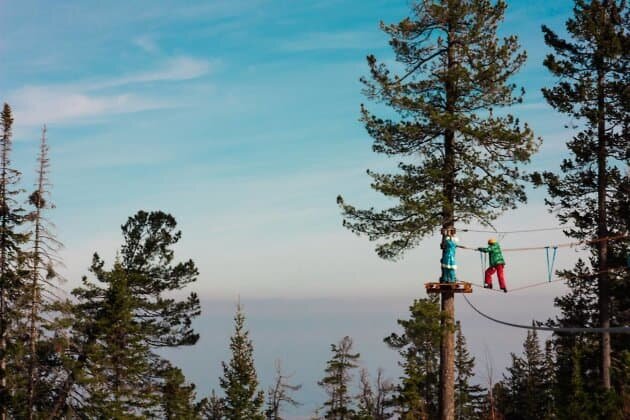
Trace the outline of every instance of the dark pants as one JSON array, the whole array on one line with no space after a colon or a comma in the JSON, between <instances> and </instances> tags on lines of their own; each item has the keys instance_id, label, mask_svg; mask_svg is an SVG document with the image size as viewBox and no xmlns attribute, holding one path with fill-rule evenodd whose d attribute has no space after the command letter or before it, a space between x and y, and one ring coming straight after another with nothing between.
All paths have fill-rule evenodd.
<instances>
[{"instance_id":1,"label":"dark pants","mask_svg":"<svg viewBox=\"0 0 630 420\"><path fill-rule=\"evenodd\" d=\"M501 289L505 289L506 287L504 275L504 264L500 264L498 265L489 267L485 272L485 283L490 286L492 286L492 275L497 272L498 281Z\"/></svg>"}]
</instances>

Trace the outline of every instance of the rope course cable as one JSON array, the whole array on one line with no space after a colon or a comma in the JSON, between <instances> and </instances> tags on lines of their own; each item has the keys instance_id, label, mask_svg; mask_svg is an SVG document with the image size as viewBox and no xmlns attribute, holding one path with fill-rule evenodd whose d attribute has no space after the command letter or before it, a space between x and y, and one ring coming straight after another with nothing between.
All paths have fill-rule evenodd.
<instances>
[{"instance_id":1,"label":"rope course cable","mask_svg":"<svg viewBox=\"0 0 630 420\"><path fill-rule=\"evenodd\" d=\"M538 282L515 288L510 288L509 291L511 293L518 291L541 286L550 284L551 283L563 282L569 279L575 279L595 277L602 273L617 273L627 270L624 268L620 268L618 269L611 269L597 272L590 274L566 277L549 281ZM489 289L484 287L483 284L476 283L470 282L473 286L489 291L504 293L500 290L496 289Z\"/></svg>"},{"instance_id":2,"label":"rope course cable","mask_svg":"<svg viewBox=\"0 0 630 420\"><path fill-rule=\"evenodd\" d=\"M524 233L536 232L551 231L556 231L560 230L569 229L566 227L552 227L548 228L539 228L527 229L507 231L487 230L465 229L458 229L462 232L481 233L493 233L507 235L505 234Z\"/></svg>"},{"instance_id":3,"label":"rope course cable","mask_svg":"<svg viewBox=\"0 0 630 420\"><path fill-rule=\"evenodd\" d=\"M500 320L492 317L482 312L472 304L466 295L462 295L470 307L481 316L496 323L511 327L532 330L549 331L559 333L568 333L572 334L583 333L602 333L606 332L624 334L630 334L630 326L614 327L605 328L597 327L550 327L539 325L535 322L531 325L523 325Z\"/></svg>"},{"instance_id":4,"label":"rope course cable","mask_svg":"<svg viewBox=\"0 0 630 420\"><path fill-rule=\"evenodd\" d=\"M540 250L552 247L553 248L573 247L575 246L585 244L591 244L600 242L617 240L630 238L630 234L621 234L619 235L609 236L595 239L591 240L570 242L553 245L537 246L532 247L510 248L502 248L502 251L506 252L527 251L536 250ZM463 249L476 251L479 249L460 245L459 247Z\"/></svg>"}]
</instances>

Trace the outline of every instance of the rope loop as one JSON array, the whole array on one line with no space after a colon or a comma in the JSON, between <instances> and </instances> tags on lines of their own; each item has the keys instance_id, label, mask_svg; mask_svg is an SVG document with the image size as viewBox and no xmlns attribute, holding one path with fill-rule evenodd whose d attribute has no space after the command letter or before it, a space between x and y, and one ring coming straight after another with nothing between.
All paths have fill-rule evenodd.
<instances>
[{"instance_id":1,"label":"rope loop","mask_svg":"<svg viewBox=\"0 0 630 420\"><path fill-rule=\"evenodd\" d=\"M554 246L552 247L546 246L545 248L546 254L547 268L548 278L548 282L552 282L553 274L553 268L554 266L557 253L558 246ZM551 261L551 264L550 261L549 253L551 247L553 250Z\"/></svg>"}]
</instances>

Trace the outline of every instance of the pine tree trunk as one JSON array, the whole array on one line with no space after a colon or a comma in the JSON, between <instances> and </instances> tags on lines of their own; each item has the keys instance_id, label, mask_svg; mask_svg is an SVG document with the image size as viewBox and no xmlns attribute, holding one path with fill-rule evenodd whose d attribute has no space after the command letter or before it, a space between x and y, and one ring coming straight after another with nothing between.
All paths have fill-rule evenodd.
<instances>
[{"instance_id":1,"label":"pine tree trunk","mask_svg":"<svg viewBox=\"0 0 630 420\"><path fill-rule=\"evenodd\" d=\"M605 128L604 73L600 68L598 75L598 123L598 191L598 237L601 239L606 237L608 233L607 228L606 199L607 177L606 159L607 153ZM610 328L610 301L609 280L607 258L607 240L599 240L598 245L598 279L599 297L600 327L605 328ZM609 332L603 332L601 339L601 347L602 355L601 366L602 386L608 391L611 387L610 373L611 363L611 344Z\"/></svg>"},{"instance_id":2,"label":"pine tree trunk","mask_svg":"<svg viewBox=\"0 0 630 420\"><path fill-rule=\"evenodd\" d=\"M7 225L6 214L2 215L0 238L0 345L0 395L3 400L0 404L0 420L7 420L7 411L6 402L8 399L8 392L6 376L7 375L6 364L6 353L7 349L6 334L8 319L6 300L6 279L6 274L7 256L6 249L7 245L6 234ZM2 206L3 213L6 213L8 207L6 190L8 182L6 169L8 164L6 144L2 151L2 175L0 181L0 206Z\"/></svg>"},{"instance_id":3,"label":"pine tree trunk","mask_svg":"<svg viewBox=\"0 0 630 420\"><path fill-rule=\"evenodd\" d=\"M38 207L36 212L34 245L33 256L33 268L31 290L30 332L30 343L28 398L29 402L28 409L28 416L29 420L34 418L35 395L36 373L36 365L37 353L36 348L38 339L37 320L39 309L39 287L38 283L40 259L40 248L41 232L40 228L41 210L38 203ZM40 200L43 195L42 187L43 185L42 173L40 173L39 186L39 194Z\"/></svg>"},{"instance_id":4,"label":"pine tree trunk","mask_svg":"<svg viewBox=\"0 0 630 420\"><path fill-rule=\"evenodd\" d=\"M454 300L454 294L452 291L442 292L442 310L444 315L440 353L441 359L440 386L440 420L450 420L454 419L454 344L454 333L452 330L452 322L454 318L455 309Z\"/></svg>"},{"instance_id":5,"label":"pine tree trunk","mask_svg":"<svg viewBox=\"0 0 630 420\"><path fill-rule=\"evenodd\" d=\"M443 312L442 327L442 334L440 346L440 400L439 407L441 420L454 420L455 405L454 390L454 361L455 357L454 344L454 319L455 315L454 294L451 290L441 294L441 308ZM455 175L455 132L448 127L444 136L444 191L445 201L443 205L443 228L449 229L454 227ZM454 114L455 95L451 72L454 65L452 34L449 29L447 60L447 72L445 84L446 100L446 113ZM443 230L443 243L445 240L446 230Z\"/></svg>"}]
</instances>

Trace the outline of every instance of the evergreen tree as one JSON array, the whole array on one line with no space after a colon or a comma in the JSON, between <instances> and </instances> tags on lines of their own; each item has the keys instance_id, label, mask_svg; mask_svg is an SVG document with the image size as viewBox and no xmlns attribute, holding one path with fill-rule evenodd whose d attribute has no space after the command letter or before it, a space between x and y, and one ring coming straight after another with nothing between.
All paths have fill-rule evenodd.
<instances>
[{"instance_id":1,"label":"evergreen tree","mask_svg":"<svg viewBox=\"0 0 630 420\"><path fill-rule=\"evenodd\" d=\"M194 390L196 386L187 383L183 374L180 369L167 364L162 370L161 375L163 379L161 408L162 408L161 418L169 420L195 420L201 418L195 403L196 394Z\"/></svg>"},{"instance_id":2,"label":"evergreen tree","mask_svg":"<svg viewBox=\"0 0 630 420\"><path fill-rule=\"evenodd\" d=\"M45 318L44 313L50 311L49 299L54 299L57 285L52 282L58 277L53 266L59 262L56 253L62 245L56 240L51 228L51 224L46 217L46 211L55 207L50 201L49 182L48 178L49 170L48 146L46 136L46 127L43 126L38 161L36 189L29 197L29 204L34 208L25 218L31 223L30 248L27 254L28 259L27 292L23 294L22 307L28 308L25 316L27 323L24 336L27 337L27 384L25 403L18 405L25 411L21 415L32 420L38 411L47 413L48 407L41 405L46 399L44 394L50 391L50 384L41 383L54 380L54 371L55 360L49 337L55 333L51 323ZM53 366L42 366L41 361L54 361Z\"/></svg>"},{"instance_id":3,"label":"evergreen tree","mask_svg":"<svg viewBox=\"0 0 630 420\"><path fill-rule=\"evenodd\" d=\"M521 101L521 97L513 94L515 86L508 81L524 63L526 56L520 52L516 36L509 36L499 40L497 30L507 6L503 0L493 4L488 0L418 0L412 4L412 16L396 24L380 26L389 37L397 60L408 69L404 76L393 76L385 65L371 55L367 58L371 77L362 79L368 99L386 104L397 114L397 118L378 118L362 105L362 120L374 142L373 151L402 158L399 175L368 172L373 179L372 187L386 196L399 202L387 210L360 210L337 198L345 214L344 225L357 233L368 235L370 239L385 241L376 247L378 254L385 258L395 258L441 226L448 227L457 222L476 220L486 223L526 198L517 165L528 161L537 145L527 124L523 129L515 117L483 111L498 107L505 107Z\"/></svg>"},{"instance_id":4,"label":"evergreen tree","mask_svg":"<svg viewBox=\"0 0 630 420\"><path fill-rule=\"evenodd\" d=\"M553 375L553 365L549 366L549 357L541 350L536 330L528 331L523 347L523 356L519 357L512 353L512 365L507 368L508 376L504 378L503 385L504 392L499 400L500 411L509 419L552 419L554 414L553 405L553 382L549 381L548 377Z\"/></svg>"},{"instance_id":5,"label":"evergreen tree","mask_svg":"<svg viewBox=\"0 0 630 420\"><path fill-rule=\"evenodd\" d=\"M459 320L456 324L455 368L456 369L455 388L455 419L464 420L479 418L483 398L482 394L484 389L480 386L471 384L470 381L473 376L474 364L475 359L470 355L466 346L466 340L462 332Z\"/></svg>"},{"instance_id":6,"label":"evergreen tree","mask_svg":"<svg viewBox=\"0 0 630 420\"><path fill-rule=\"evenodd\" d=\"M324 378L317 383L325 390L328 398L324 405L324 418L335 420L351 420L356 412L352 406L352 397L350 393L350 385L352 381L352 370L358 367L357 362L360 356L360 353L352 353L353 340L347 335L336 344L330 345L333 356L328 360Z\"/></svg>"},{"instance_id":7,"label":"evergreen tree","mask_svg":"<svg viewBox=\"0 0 630 420\"><path fill-rule=\"evenodd\" d=\"M542 368L544 375L542 379L543 395L540 403L544 418L550 419L557 418L556 394L557 382L555 352L552 339L545 342L545 348L544 359Z\"/></svg>"},{"instance_id":8,"label":"evergreen tree","mask_svg":"<svg viewBox=\"0 0 630 420\"><path fill-rule=\"evenodd\" d=\"M51 413L61 413L67 407L90 416L113 418L133 418L138 416L155 415L160 409L161 396L159 391L162 380L157 374L163 364L161 357L154 350L158 348L194 344L199 337L191 327L192 319L200 314L198 297L193 292L184 300L177 300L169 295L196 281L197 269L191 260L173 265L174 254L172 247L180 240L181 232L175 231L176 223L173 217L165 213L140 211L128 220L122 227L124 241L118 258L110 270L106 269L104 261L95 253L90 271L99 283L83 278L83 286L72 291L77 301L71 306L69 316L60 322L68 323L71 345L66 358L67 374L58 391Z\"/></svg>"},{"instance_id":9,"label":"evergreen tree","mask_svg":"<svg viewBox=\"0 0 630 420\"><path fill-rule=\"evenodd\" d=\"M578 132L566 143L572 156L563 160L559 174L548 172L534 176L537 185L546 184L549 195L548 204L561 223L569 225L566 232L571 237L587 240L601 238L589 246L591 256L588 262L580 260L573 270L562 272L570 288L569 294L555 301L562 313L555 324L563 326L578 325L606 327L627 324L630 305L626 292L630 281L630 273L616 270L624 266L630 248L628 241L610 242L605 238L629 231L630 176L621 169L630 162L630 144L627 131L630 121L630 72L629 9L625 1L609 0L576 0L573 16L565 23L570 39L563 39L548 27L543 26L545 41L554 51L546 57L544 64L559 80L555 86L542 90L549 104L578 123ZM602 333L599 348L594 345L595 337L584 335L574 337L556 335L555 346L558 352L559 406L566 407L575 403L568 391L574 381L573 366L581 366L585 391L593 396L593 401L601 401L608 407L613 393L602 394L597 388L616 391L617 396L622 396L624 384L619 381L630 368L622 363L622 353L630 344L627 336L611 342L610 333ZM592 418L620 416L601 405L594 405ZM579 364L571 362L576 353L582 358Z\"/></svg>"},{"instance_id":10,"label":"evergreen tree","mask_svg":"<svg viewBox=\"0 0 630 420\"><path fill-rule=\"evenodd\" d=\"M558 414L560 418L566 419L585 420L593 418L592 413L593 402L585 392L582 380L582 370L580 364L581 357L578 353L578 347L575 347L570 361L572 369L571 370L570 390L572 397L566 406L560 406Z\"/></svg>"},{"instance_id":11,"label":"evergreen tree","mask_svg":"<svg viewBox=\"0 0 630 420\"><path fill-rule=\"evenodd\" d=\"M19 230L24 222L24 211L17 202L17 197L22 191L18 186L22 174L11 166L12 134L13 118L10 106L5 103L0 116L0 272L0 419L5 420L11 403L11 395L15 393L15 389L7 380L8 364L10 353L14 344L20 345L14 341L16 334L10 334L11 330L15 330L19 308L17 304L22 292L24 256L23 246L29 237ZM19 363L19 357L14 359Z\"/></svg>"},{"instance_id":12,"label":"evergreen tree","mask_svg":"<svg viewBox=\"0 0 630 420\"><path fill-rule=\"evenodd\" d=\"M436 296L431 298L415 300L410 309L410 319L397 321L403 330L402 334L393 333L384 340L391 348L398 351L402 359L399 363L403 370L403 374L397 387L394 402L397 414L404 420L438 418L439 370L439 362L441 329L440 322L442 316Z\"/></svg>"},{"instance_id":13,"label":"evergreen tree","mask_svg":"<svg viewBox=\"0 0 630 420\"><path fill-rule=\"evenodd\" d=\"M516 86L509 81L526 60L514 35L499 39L497 32L507 6L504 0L417 0L412 3L412 16L398 23L381 26L390 39L397 61L405 67L405 75L393 75L384 63L379 63L373 55L367 57L370 76L361 79L367 99L387 105L395 116L383 118L372 114L365 106L361 106L361 119L372 139L374 152L400 157L398 174L369 172L373 188L395 202L391 208L362 210L337 197L344 214L344 225L355 233L367 235L370 240L379 241L375 251L383 258L394 259L440 228L447 229L458 223L477 221L487 225L502 212L526 200L520 165L528 162L537 145L531 130L511 114L492 111L521 102L521 95L514 93ZM445 313L441 354L441 409L443 418L454 417L454 295L444 292L442 305Z\"/></svg>"},{"instance_id":14,"label":"evergreen tree","mask_svg":"<svg viewBox=\"0 0 630 420\"><path fill-rule=\"evenodd\" d=\"M630 192L628 174L623 174L621 168L629 163L630 153L627 130L630 120L629 82L630 44L628 33L629 11L625 1L609 0L576 0L572 16L565 25L571 39L563 39L546 26L542 27L546 42L554 51L546 57L544 64L559 81L554 87L542 89L547 102L558 111L578 121L580 131L566 144L573 155L562 162L560 175L550 172L534 177L536 184L546 183L550 197L548 203L561 222L572 225L567 231L568 235L580 239L605 238L628 229L627 203ZM601 240L591 246L591 259L592 273L582 264L573 271L564 274L574 277L593 274L598 279L596 309L599 326L606 327L616 323L615 315L610 312L619 302L610 282L620 285L619 291L627 289L629 274L621 275L609 271L623 265L628 246ZM611 339L609 333L602 333L599 354L599 366L590 366L588 354L583 352L586 371L600 375L599 382L604 389L611 389ZM564 313L559 324L568 325L574 320L569 317L576 311L566 305L566 300L558 300L558 305ZM571 284L573 297L582 294L582 281ZM557 342L557 345L566 357L572 353L569 344ZM583 296L590 307L595 306L590 297ZM561 381L568 382L568 377L564 376Z\"/></svg>"},{"instance_id":15,"label":"evergreen tree","mask_svg":"<svg viewBox=\"0 0 630 420\"><path fill-rule=\"evenodd\" d=\"M133 296L130 289L129 279L118 261L110 272L103 269L104 262L95 256L91 269L100 281L108 285L107 289L102 290L84 281L85 289L74 291L75 296L85 303L77 305L87 313L94 312L94 327L98 333L98 342L91 349L89 356L89 372L93 372L93 376L86 384L87 395L85 401L84 413L111 418L141 418L140 414L152 406L157 406L160 401L159 395L152 389L153 383L149 378L153 378L150 349L144 339L139 323L134 321Z\"/></svg>"},{"instance_id":16,"label":"evergreen tree","mask_svg":"<svg viewBox=\"0 0 630 420\"><path fill-rule=\"evenodd\" d=\"M302 385L293 385L288 382L291 376L283 375L282 368L279 359L276 363L276 375L273 386L270 386L267 392L267 408L265 411L265 415L268 420L282 420L281 414L283 405L286 404L296 407L301 404L293 398L291 394L301 389Z\"/></svg>"},{"instance_id":17,"label":"evergreen tree","mask_svg":"<svg viewBox=\"0 0 630 420\"><path fill-rule=\"evenodd\" d=\"M209 398L205 398L199 403L198 408L202 419L207 420L221 420L225 419L224 413L224 409L225 405L223 399L217 396L213 389Z\"/></svg>"},{"instance_id":18,"label":"evergreen tree","mask_svg":"<svg viewBox=\"0 0 630 420\"><path fill-rule=\"evenodd\" d=\"M264 403L264 392L258 389L259 384L254 363L253 345L248 332L245 328L245 316L239 302L234 320L235 324L235 329L230 341L231 358L229 363L222 362L223 376L220 380L220 385L225 394L223 411L226 420L242 420L246 419L257 420L263 420L265 417L262 411L262 407Z\"/></svg>"}]
</instances>

